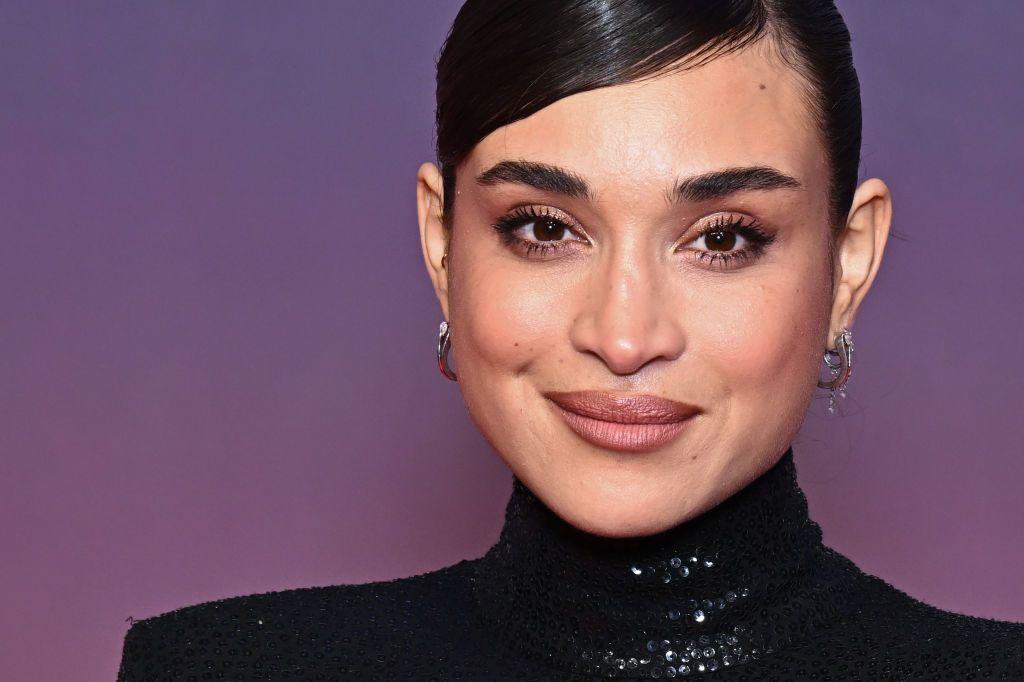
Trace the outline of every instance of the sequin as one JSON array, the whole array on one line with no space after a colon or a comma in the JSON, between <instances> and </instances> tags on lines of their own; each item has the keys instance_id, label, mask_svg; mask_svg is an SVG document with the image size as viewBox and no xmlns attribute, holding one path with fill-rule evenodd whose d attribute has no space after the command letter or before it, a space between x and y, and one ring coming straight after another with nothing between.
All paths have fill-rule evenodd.
<instances>
[{"instance_id":1,"label":"sequin","mask_svg":"<svg viewBox=\"0 0 1024 682\"><path fill-rule=\"evenodd\" d=\"M586 535L566 525L515 478L500 538L484 556L407 578L365 584L306 588L213 601L130 623L118 680L211 679L280 680L330 679L579 682L601 678L685 678L735 681L1024 679L1024 624L969 617L936 609L865 573L822 542L820 528L808 518L805 497L797 485L791 450L776 465L745 489L702 515L655 537L618 541Z\"/></svg>"}]
</instances>

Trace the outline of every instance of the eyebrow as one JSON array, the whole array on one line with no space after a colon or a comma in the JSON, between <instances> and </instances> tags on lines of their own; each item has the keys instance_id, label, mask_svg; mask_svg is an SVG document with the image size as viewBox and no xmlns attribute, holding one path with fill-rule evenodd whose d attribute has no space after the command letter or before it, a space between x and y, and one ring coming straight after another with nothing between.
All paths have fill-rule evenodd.
<instances>
[{"instance_id":1,"label":"eyebrow","mask_svg":"<svg viewBox=\"0 0 1024 682\"><path fill-rule=\"evenodd\" d=\"M670 203L691 202L695 203L725 197L740 191L751 190L797 189L803 186L797 179L773 167L758 165L722 169L680 179L672 189L666 193L666 198ZM491 186L503 183L521 184L542 190L591 201L595 198L594 192L580 175L559 167L542 163L517 160L506 160L496 164L477 176L475 181L482 186Z\"/></svg>"},{"instance_id":2,"label":"eyebrow","mask_svg":"<svg viewBox=\"0 0 1024 682\"><path fill-rule=\"evenodd\" d=\"M686 201L695 203L715 199L719 199L740 191L755 190L797 189L803 187L797 179L773 167L760 165L758 166L735 167L712 171L680 180L667 196L669 202L679 202Z\"/></svg>"},{"instance_id":3,"label":"eyebrow","mask_svg":"<svg viewBox=\"0 0 1024 682\"><path fill-rule=\"evenodd\" d=\"M506 160L496 164L476 177L476 184L483 186L491 186L503 183L523 184L544 191L552 192L576 198L593 201L595 195L584 179L576 173L555 166L537 162Z\"/></svg>"}]
</instances>

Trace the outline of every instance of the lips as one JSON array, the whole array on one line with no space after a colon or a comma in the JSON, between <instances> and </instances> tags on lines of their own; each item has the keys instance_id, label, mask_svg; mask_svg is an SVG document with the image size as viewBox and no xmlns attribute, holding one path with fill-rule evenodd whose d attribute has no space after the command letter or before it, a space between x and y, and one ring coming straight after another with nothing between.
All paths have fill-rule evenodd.
<instances>
[{"instance_id":1,"label":"lips","mask_svg":"<svg viewBox=\"0 0 1024 682\"><path fill-rule=\"evenodd\" d=\"M570 429L586 441L603 448L627 452L646 452L658 449L678 437L701 411L697 406L657 396L644 394L621 394L597 391L575 391L571 392L551 392L544 394L553 404Z\"/></svg>"}]
</instances>

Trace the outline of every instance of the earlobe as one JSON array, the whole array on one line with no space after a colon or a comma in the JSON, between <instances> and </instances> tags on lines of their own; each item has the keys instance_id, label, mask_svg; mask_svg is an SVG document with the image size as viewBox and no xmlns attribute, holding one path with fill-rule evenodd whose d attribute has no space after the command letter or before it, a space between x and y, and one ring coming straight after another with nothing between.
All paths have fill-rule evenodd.
<instances>
[{"instance_id":1,"label":"earlobe","mask_svg":"<svg viewBox=\"0 0 1024 682\"><path fill-rule=\"evenodd\" d=\"M443 318L449 319L448 306L448 279L449 267L446 255L449 243L449 235L442 218L443 194L442 176L435 164L427 162L421 165L417 174L417 207L421 247L426 267L442 309Z\"/></svg>"},{"instance_id":2,"label":"earlobe","mask_svg":"<svg viewBox=\"0 0 1024 682\"><path fill-rule=\"evenodd\" d=\"M884 250L888 239L892 216L892 198L888 186L879 178L871 178L860 184L855 193L844 230L837 247L840 269L840 274L833 301L832 317L825 346L829 348L833 338L840 329L851 328L859 308L874 280L880 267Z\"/></svg>"}]
</instances>

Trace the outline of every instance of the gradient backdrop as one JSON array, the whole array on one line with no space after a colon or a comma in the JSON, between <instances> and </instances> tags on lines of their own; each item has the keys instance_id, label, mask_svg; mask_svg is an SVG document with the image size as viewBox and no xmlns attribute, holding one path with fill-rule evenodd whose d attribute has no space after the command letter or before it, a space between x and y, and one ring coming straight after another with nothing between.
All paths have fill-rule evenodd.
<instances>
[{"instance_id":1,"label":"gradient backdrop","mask_svg":"<svg viewBox=\"0 0 1024 682\"><path fill-rule=\"evenodd\" d=\"M469 420L456 385L441 378L434 360L439 309L421 261L414 202L415 168L432 157L433 61L459 4L458 0L345 2L62 2L6 0L0 6L0 609L0 675L10 680L110 680L115 676L128 617L143 618L188 604L258 591L402 577L480 555L497 538L511 477ZM1024 117L1024 3L844 0L863 88L865 123L863 176L880 175L894 188L897 232L856 326L857 364L844 417L829 418L823 390L794 446L801 480L826 540L869 572L936 606L976 615L1024 621L1022 354Z\"/></svg>"}]
</instances>

